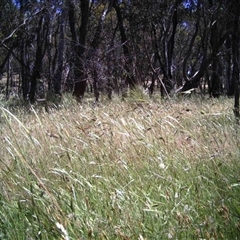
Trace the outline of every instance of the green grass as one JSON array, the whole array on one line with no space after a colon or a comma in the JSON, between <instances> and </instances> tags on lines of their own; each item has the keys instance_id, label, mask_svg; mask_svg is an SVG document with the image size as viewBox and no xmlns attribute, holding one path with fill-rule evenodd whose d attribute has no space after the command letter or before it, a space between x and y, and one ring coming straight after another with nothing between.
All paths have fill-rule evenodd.
<instances>
[{"instance_id":1,"label":"green grass","mask_svg":"<svg viewBox=\"0 0 240 240\"><path fill-rule=\"evenodd\" d=\"M64 99L60 105L49 113L40 107L14 111L1 108L0 136L2 141L0 148L0 239L170 239L240 239L240 153L239 130L232 113L232 103L230 99L210 100L187 99L180 101L154 102L144 97L141 101L132 97L123 102L116 100L102 104L98 107L94 107L89 103L77 104L72 100Z\"/></svg>"}]
</instances>

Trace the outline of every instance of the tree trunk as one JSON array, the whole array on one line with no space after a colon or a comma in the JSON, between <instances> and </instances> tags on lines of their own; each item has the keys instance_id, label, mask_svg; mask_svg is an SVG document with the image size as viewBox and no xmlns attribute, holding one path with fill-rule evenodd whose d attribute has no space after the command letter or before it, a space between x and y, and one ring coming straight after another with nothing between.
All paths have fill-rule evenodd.
<instances>
[{"instance_id":1,"label":"tree trunk","mask_svg":"<svg viewBox=\"0 0 240 240\"><path fill-rule=\"evenodd\" d=\"M212 66L211 83L210 87L209 85L209 89L210 97L212 97L216 98L220 97L221 88L219 72L219 66L218 66L219 64L217 59L215 58L213 61Z\"/></svg>"},{"instance_id":2,"label":"tree trunk","mask_svg":"<svg viewBox=\"0 0 240 240\"><path fill-rule=\"evenodd\" d=\"M216 56L213 61L212 64L211 84L210 91L210 96L217 97L221 96L220 95L220 77L218 73L219 73L219 66L218 57ZM212 23L211 34L210 40L211 48L212 52L216 52L218 47L218 45L217 47L219 33L218 24L217 22Z\"/></svg>"},{"instance_id":3,"label":"tree trunk","mask_svg":"<svg viewBox=\"0 0 240 240\"><path fill-rule=\"evenodd\" d=\"M90 45L90 54L89 59L90 57L92 61L93 75L93 87L95 99L96 103L97 101L98 103L100 94L99 91L99 87L100 81L99 83L100 77L100 72L102 71L101 66L101 62L100 64L101 58L98 50L101 40L102 31L103 27L103 24L107 15L110 11L112 7L112 1L110 1L108 7L106 8L105 6L104 8L98 22L98 25L93 39Z\"/></svg>"},{"instance_id":4,"label":"tree trunk","mask_svg":"<svg viewBox=\"0 0 240 240\"><path fill-rule=\"evenodd\" d=\"M227 96L229 97L234 96L234 85L232 81L231 72L232 74L232 55L230 50L231 48L231 40L229 36L225 43L226 48L227 52L226 57L226 82Z\"/></svg>"},{"instance_id":5,"label":"tree trunk","mask_svg":"<svg viewBox=\"0 0 240 240\"><path fill-rule=\"evenodd\" d=\"M29 96L30 82L30 67L27 60L27 47L25 42L23 38L21 45L21 78L22 84L21 82L23 98L26 102L27 101Z\"/></svg>"},{"instance_id":6,"label":"tree trunk","mask_svg":"<svg viewBox=\"0 0 240 240\"><path fill-rule=\"evenodd\" d=\"M114 0L114 2L113 6L116 12L117 16L119 29L121 37L121 41L123 49L123 53L126 61L125 64L124 68L125 68L127 74L126 78L126 82L130 87L130 89L134 89L136 85L136 81L131 70L132 60L130 55L129 46L128 46L126 33L123 21L123 17L121 11L121 9L117 2L117 0Z\"/></svg>"},{"instance_id":7,"label":"tree trunk","mask_svg":"<svg viewBox=\"0 0 240 240\"><path fill-rule=\"evenodd\" d=\"M192 37L187 50L183 61L182 70L183 77L185 81L187 81L189 80L187 74L187 63L189 59L189 58L191 55L194 44L195 41L198 34L200 22L200 1L198 1L197 10L197 18L195 26L195 30Z\"/></svg>"},{"instance_id":8,"label":"tree trunk","mask_svg":"<svg viewBox=\"0 0 240 240\"><path fill-rule=\"evenodd\" d=\"M181 91L185 91L189 90L193 88L197 88L199 85L202 77L203 77L206 70L209 66L214 60L218 53L220 48L223 44L227 38L230 30L228 30L217 42L216 46L213 52L207 56L207 49L203 54L203 55L199 70L187 81L185 83Z\"/></svg>"},{"instance_id":9,"label":"tree trunk","mask_svg":"<svg viewBox=\"0 0 240 240\"><path fill-rule=\"evenodd\" d=\"M172 71L173 59L173 55L175 39L176 29L177 29L178 19L177 6L174 6L177 8L174 11L172 19L172 33L169 40L167 44L167 53L168 51L167 58L167 69L168 79L172 79L173 77Z\"/></svg>"},{"instance_id":10,"label":"tree trunk","mask_svg":"<svg viewBox=\"0 0 240 240\"><path fill-rule=\"evenodd\" d=\"M238 15L235 15L233 30L232 39L232 47L233 65L233 74L232 74L234 86L235 86L235 93L234 108L234 112L236 117L240 117L239 106L239 72L239 59L240 61L239 55L240 57L239 51L240 43L239 45L240 40L240 36L239 23L240 23Z\"/></svg>"},{"instance_id":11,"label":"tree trunk","mask_svg":"<svg viewBox=\"0 0 240 240\"><path fill-rule=\"evenodd\" d=\"M62 80L63 62L64 58L65 46L65 24L66 10L65 3L63 3L62 14L61 12L60 23L60 31L59 36L58 51L58 56L57 67L54 74L53 84L54 86L54 92L57 94L61 94Z\"/></svg>"},{"instance_id":12,"label":"tree trunk","mask_svg":"<svg viewBox=\"0 0 240 240\"><path fill-rule=\"evenodd\" d=\"M9 49L1 65L0 66L0 77L3 73L3 71L6 64L8 62L14 48L13 46L11 49Z\"/></svg>"},{"instance_id":13,"label":"tree trunk","mask_svg":"<svg viewBox=\"0 0 240 240\"><path fill-rule=\"evenodd\" d=\"M43 14L40 18L37 29L37 46L35 58L35 61L32 74L30 79L31 81L29 96L29 99L31 103L34 103L35 101L36 89L38 81L41 77L42 69L42 64L43 58L45 54L46 46L44 45L47 39L48 31L48 19L44 18L44 16Z\"/></svg>"},{"instance_id":14,"label":"tree trunk","mask_svg":"<svg viewBox=\"0 0 240 240\"><path fill-rule=\"evenodd\" d=\"M89 0L81 0L81 23L79 31L79 40L78 42L77 36L77 32L75 26L76 21L75 14L75 10L74 3L70 0L69 0L68 4L69 8L69 13L68 11L70 28L72 36L72 47L75 54L73 61L74 73L74 81L73 94L77 99L81 99L84 95L86 89L87 83L86 75L84 74L84 70L83 55L85 51L86 43L87 29L89 18Z\"/></svg>"}]
</instances>

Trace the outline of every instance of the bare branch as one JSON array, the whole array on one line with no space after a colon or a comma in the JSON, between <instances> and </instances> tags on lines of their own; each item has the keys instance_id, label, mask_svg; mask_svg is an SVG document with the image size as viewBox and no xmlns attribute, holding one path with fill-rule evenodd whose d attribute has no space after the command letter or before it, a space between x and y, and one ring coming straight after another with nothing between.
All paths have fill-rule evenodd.
<instances>
[{"instance_id":1,"label":"bare branch","mask_svg":"<svg viewBox=\"0 0 240 240\"><path fill-rule=\"evenodd\" d=\"M40 10L36 12L29 17L24 19L22 23L17 26L11 33L11 34L2 40L0 42L0 46L3 46L6 41L13 37L13 36L21 27L25 25L30 18L36 15L42 11L44 9L40 9Z\"/></svg>"}]
</instances>

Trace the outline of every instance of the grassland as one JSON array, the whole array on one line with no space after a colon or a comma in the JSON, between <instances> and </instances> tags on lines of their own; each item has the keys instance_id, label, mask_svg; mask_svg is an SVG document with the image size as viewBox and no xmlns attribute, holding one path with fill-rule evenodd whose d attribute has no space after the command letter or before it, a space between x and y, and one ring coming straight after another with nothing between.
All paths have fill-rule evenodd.
<instances>
[{"instance_id":1,"label":"grassland","mask_svg":"<svg viewBox=\"0 0 240 240\"><path fill-rule=\"evenodd\" d=\"M95 106L86 102L79 105L68 97L56 109L46 112L44 107L32 107L17 109L1 107L0 128L1 145L0 150L0 239L140 239L240 239L240 148L239 127L234 118L232 108L232 100L227 99L211 100L194 99L174 100L163 102L150 100L146 98L133 97L123 101L115 100Z\"/></svg>"}]
</instances>

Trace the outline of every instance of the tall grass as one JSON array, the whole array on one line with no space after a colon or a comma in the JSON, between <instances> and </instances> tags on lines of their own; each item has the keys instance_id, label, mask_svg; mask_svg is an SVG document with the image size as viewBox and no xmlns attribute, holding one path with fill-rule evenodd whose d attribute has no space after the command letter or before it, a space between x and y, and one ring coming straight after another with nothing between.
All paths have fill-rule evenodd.
<instances>
[{"instance_id":1,"label":"tall grass","mask_svg":"<svg viewBox=\"0 0 240 240\"><path fill-rule=\"evenodd\" d=\"M240 239L240 158L239 127L233 118L231 103L228 99L212 100L191 100L164 102L160 103L145 99L141 101L131 98L124 102L114 101L94 108L91 104L78 104L66 99L58 109L48 113L43 109L31 108L27 111L12 112L5 108L1 109L1 126L0 135L2 142L0 149L0 178L1 182L0 203L0 239L170 239Z\"/></svg>"}]
</instances>

